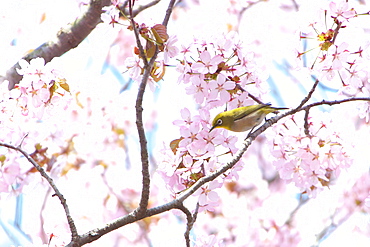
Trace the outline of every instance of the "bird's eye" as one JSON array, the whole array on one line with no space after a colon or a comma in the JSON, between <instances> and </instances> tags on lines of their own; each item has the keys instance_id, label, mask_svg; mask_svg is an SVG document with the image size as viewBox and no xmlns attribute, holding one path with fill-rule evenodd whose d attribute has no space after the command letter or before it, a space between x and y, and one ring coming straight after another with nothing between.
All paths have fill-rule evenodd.
<instances>
[{"instance_id":1,"label":"bird's eye","mask_svg":"<svg viewBox=\"0 0 370 247\"><path fill-rule=\"evenodd\" d=\"M223 121L222 123L222 119L218 119L217 121L217 125L222 125Z\"/></svg>"}]
</instances>

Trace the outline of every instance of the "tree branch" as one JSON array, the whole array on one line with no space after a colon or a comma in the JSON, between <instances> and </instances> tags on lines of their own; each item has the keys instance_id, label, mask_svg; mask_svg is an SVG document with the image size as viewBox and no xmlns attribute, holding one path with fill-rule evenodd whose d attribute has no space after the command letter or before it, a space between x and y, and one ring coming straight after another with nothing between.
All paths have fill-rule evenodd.
<instances>
[{"instance_id":1,"label":"tree branch","mask_svg":"<svg viewBox=\"0 0 370 247\"><path fill-rule=\"evenodd\" d=\"M134 30L135 35L139 50L142 58L144 62L144 71L142 80L139 87L135 108L136 108L136 122L139 138L141 154L142 172L142 188L141 199L138 207L135 211L139 216L144 215L147 208L149 199L150 191L150 185L149 162L148 157L147 142L143 125L142 114L143 110L142 106L143 98L146 86L151 72L159 51L157 46L155 52L148 64L143 47L141 44L138 31L135 23L132 17L131 18L131 24ZM167 9L165 18L164 22L165 24L167 19L167 22L172 10L175 1L172 0L169 5ZM129 1L129 7L130 15L133 16L132 11L133 7L131 1Z\"/></svg>"},{"instance_id":2,"label":"tree branch","mask_svg":"<svg viewBox=\"0 0 370 247\"><path fill-rule=\"evenodd\" d=\"M193 215L191 213L182 203L180 207L177 208L180 210L186 215L187 221L187 226L186 230L184 234L186 245L188 247L190 247L190 232L196 220L199 208L199 202L198 204L197 202L195 211Z\"/></svg>"},{"instance_id":3,"label":"tree branch","mask_svg":"<svg viewBox=\"0 0 370 247\"><path fill-rule=\"evenodd\" d=\"M52 178L48 175L42 167L38 165L36 161L25 151L19 147L14 146L9 144L3 143L0 142L0 146L15 150L21 153L38 171L41 175L41 176L45 178L52 188L54 190L55 194L59 199L64 209L67 219L71 231L72 237L72 241L77 240L78 236L77 230L73 220L70 214L69 208L66 202L66 200L54 183Z\"/></svg>"},{"instance_id":4,"label":"tree branch","mask_svg":"<svg viewBox=\"0 0 370 247\"><path fill-rule=\"evenodd\" d=\"M71 241L66 247L70 247L81 246L85 244L90 243L98 239L104 235L112 231L124 226L135 222L142 219L149 217L177 208L181 207L181 202L175 198L174 200L168 203L149 209L144 212L144 215L140 215L134 212L119 218L108 223L103 227L92 230L82 235L77 239L75 241Z\"/></svg>"},{"instance_id":5,"label":"tree branch","mask_svg":"<svg viewBox=\"0 0 370 247\"><path fill-rule=\"evenodd\" d=\"M212 181L216 178L230 169L238 162L256 137L283 118L301 111L306 111L306 109L321 105L331 105L354 101L370 101L370 98L350 98L352 99L347 99L335 101L324 101L313 103L304 107L293 109L285 113L272 118L268 120L260 127L250 134L248 138L244 142L242 149L238 151L233 159L228 163L219 169L207 176L201 178L192 186L179 195L179 197L168 203L152 208L148 209L141 215L134 212L115 220L103 227L92 230L82 235L75 242L71 242L67 247L80 246L84 244L92 242L104 235L123 226L127 225L142 219L168 211L172 209L182 209L184 201L198 189L206 183ZM190 228L190 223L188 220L187 232ZM193 223L197 215L193 215ZM185 213L188 219L189 219L188 213Z\"/></svg>"},{"instance_id":6,"label":"tree branch","mask_svg":"<svg viewBox=\"0 0 370 247\"><path fill-rule=\"evenodd\" d=\"M130 17L132 13L132 17L136 17L138 14L144 10L149 8L159 3L162 0L153 0L153 1L148 3L144 5L139 5L136 9L132 10L132 12L131 14L127 12L126 8L128 4L128 0L120 7L121 12L127 17ZM120 17L123 17L122 13L121 15L120 13Z\"/></svg>"},{"instance_id":7,"label":"tree branch","mask_svg":"<svg viewBox=\"0 0 370 247\"><path fill-rule=\"evenodd\" d=\"M312 87L307 96L302 100L300 104L297 108L301 108L302 106L308 102L308 101L312 96L312 95L314 92L319 82L318 78L317 80L316 78L315 82Z\"/></svg>"},{"instance_id":8,"label":"tree branch","mask_svg":"<svg viewBox=\"0 0 370 247\"><path fill-rule=\"evenodd\" d=\"M32 58L40 57L44 58L46 63L51 61L54 57L58 57L62 55L68 51L78 46L91 32L101 21L100 17L102 12L102 8L111 4L111 0L91 0L89 7L86 13L80 18L75 21L70 28L62 29L57 35L57 41L50 41L46 42L31 52L21 58L29 62ZM6 76L1 79L9 81L9 90L13 88L23 77L17 73L16 69L21 67L18 62L6 72Z\"/></svg>"},{"instance_id":9,"label":"tree branch","mask_svg":"<svg viewBox=\"0 0 370 247\"><path fill-rule=\"evenodd\" d=\"M171 0L168 7L166 11L166 14L162 23L162 25L163 25L167 27L169 19L171 15L174 5L176 1L177 0Z\"/></svg>"},{"instance_id":10,"label":"tree branch","mask_svg":"<svg viewBox=\"0 0 370 247\"><path fill-rule=\"evenodd\" d=\"M63 29L57 34L56 41L50 41L46 42L28 54L21 58L29 62L31 60L37 57L43 57L46 63L50 62L55 57L59 57L70 50L77 47L95 28L101 21L102 8L111 4L111 0L91 0L89 7L85 14L74 22L69 28ZM16 72L20 67L18 62L7 71L5 76L0 76L0 81L9 80L9 91L24 77ZM155 0L145 5L139 6L132 12L132 16L137 16L140 12L157 4L161 0Z\"/></svg>"}]
</instances>

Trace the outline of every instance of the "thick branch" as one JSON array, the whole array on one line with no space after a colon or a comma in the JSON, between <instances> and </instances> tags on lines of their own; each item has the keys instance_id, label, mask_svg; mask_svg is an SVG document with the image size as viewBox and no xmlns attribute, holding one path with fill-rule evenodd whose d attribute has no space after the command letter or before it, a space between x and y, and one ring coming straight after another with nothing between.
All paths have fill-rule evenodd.
<instances>
[{"instance_id":1,"label":"thick branch","mask_svg":"<svg viewBox=\"0 0 370 247\"><path fill-rule=\"evenodd\" d=\"M46 42L34 50L21 58L29 62L32 58L43 57L46 63L51 61L55 57L59 57L70 50L77 47L95 28L101 21L102 8L111 4L111 0L91 0L88 10L84 15L75 21L70 28L64 29L58 33L55 41L50 41ZM0 81L9 80L9 90L13 88L23 77L17 73L17 69L21 69L18 62L7 71L5 76L0 76ZM132 12L132 16L135 16L144 10L157 4L161 0L155 0L145 5L139 6Z\"/></svg>"},{"instance_id":2,"label":"thick branch","mask_svg":"<svg viewBox=\"0 0 370 247\"><path fill-rule=\"evenodd\" d=\"M101 21L100 17L102 12L102 7L110 5L111 1L109 0L91 0L89 7L86 13L80 18L75 21L70 28L61 30L57 35L56 41L50 41L46 42L34 50L23 57L24 60L29 61L34 58L39 57L43 57L46 63L51 61L54 57L58 57L62 55L68 51L78 46L91 32ZM17 73L16 69L20 67L18 61L14 66L7 71L6 76L1 79L9 81L9 89L12 89L23 77Z\"/></svg>"}]
</instances>

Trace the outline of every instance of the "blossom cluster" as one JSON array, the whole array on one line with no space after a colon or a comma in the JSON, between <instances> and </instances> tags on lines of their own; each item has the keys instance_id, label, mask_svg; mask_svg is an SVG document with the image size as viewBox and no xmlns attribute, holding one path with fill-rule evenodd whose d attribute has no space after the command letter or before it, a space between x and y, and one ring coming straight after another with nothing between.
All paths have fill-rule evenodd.
<instances>
[{"instance_id":1,"label":"blossom cluster","mask_svg":"<svg viewBox=\"0 0 370 247\"><path fill-rule=\"evenodd\" d=\"M45 65L44 59L40 58L36 58L28 62L24 60L19 61L20 67L17 71L24 78L9 92L7 83L2 83L1 88L1 98L0 105L1 113L0 125L2 130L0 134L0 141L14 145L31 145L33 136L44 135L43 131L39 130L34 126L42 119L46 119L67 108L72 98L65 78L58 72L49 65ZM0 192L9 191L14 182L25 173L31 171L31 164L24 165L24 163L18 161L18 155L13 151L2 149L0 154L1 160ZM34 155L40 155L45 158L43 153L44 149L37 150L37 146ZM35 131L38 133L32 133L28 138L30 131Z\"/></svg>"},{"instance_id":2,"label":"blossom cluster","mask_svg":"<svg viewBox=\"0 0 370 247\"><path fill-rule=\"evenodd\" d=\"M200 39L194 39L192 43L187 45L182 45L176 58L179 62L177 70L180 74L178 82L186 84L186 93L193 96L199 107L199 114L192 117L189 110L185 108L181 113L183 119L174 121L180 130L181 137L171 143L172 154L165 158L167 165L172 168L163 173L166 180L171 182L171 188L176 188L180 191L190 186L201 177L206 175L220 167L221 163L218 158L216 148L221 145L225 147L229 140L236 142L238 137L227 137L224 130L215 130L209 133L210 125L209 111L214 108L223 107L229 110L238 107L257 103L251 97L261 99L266 92L264 82L267 77L257 65L252 51L246 51L236 33L232 32L228 34L213 38L212 42ZM305 193L314 196L326 186L330 185L334 179L338 177L341 170L351 165L349 149L341 139L339 134L328 127L330 120L322 121L317 118L309 118L310 126L305 130L303 121L295 120L294 116L273 130L280 135L274 139L274 148L271 153L276 159L274 164L282 179L293 183ZM350 52L345 42L339 43L336 31L331 29L318 35L323 55L318 62L313 64L311 74L319 73L319 79L332 80L336 74L340 74L343 84L343 89L338 93L347 96L369 96L368 73L364 66L367 62L367 47ZM346 4L338 4L330 3L327 8L334 23L339 29L356 17L357 13ZM361 116L369 116L369 103L363 103ZM216 196L206 202L203 200L202 206L214 204ZM224 152L234 154L236 150L230 149ZM357 92L350 95L345 91L353 91ZM204 194L210 190L203 188ZM307 134L308 129L311 133Z\"/></svg>"},{"instance_id":3,"label":"blossom cluster","mask_svg":"<svg viewBox=\"0 0 370 247\"><path fill-rule=\"evenodd\" d=\"M265 76L262 69L257 67L252 52L245 50L235 31L215 38L211 41L194 39L192 43L178 47L179 53L176 57L179 62L176 69L180 74L177 82L185 84L187 94L192 95L199 107L198 114L192 115L188 107L181 110L181 119L173 121L174 125L179 126L180 138L171 142L171 150L164 150L164 161L159 169L167 183L174 193L182 191L189 187L202 177L211 174L223 165L219 155L224 154L234 155L237 150L235 146L238 138L221 129L210 130L210 109L221 107L231 109L255 103L249 95L259 98L267 91L264 90ZM218 195L214 190L221 187L225 180L239 177L237 173L243 165L241 161L221 179L214 181L201 189L194 195L199 197L200 210L211 210L218 205Z\"/></svg>"},{"instance_id":4,"label":"blossom cluster","mask_svg":"<svg viewBox=\"0 0 370 247\"><path fill-rule=\"evenodd\" d=\"M280 124L273 126L273 130L270 134L270 138L273 143L271 152L274 158L273 164L279 172L280 178L288 182L294 183L302 192L314 197L325 187L329 187L338 177L341 171L347 168L351 165L353 160L350 155L351 146L340 138L341 134L333 130L333 122L324 114L315 114L314 117L310 117L307 121L309 122L308 134L305 130L302 116L292 115L288 119L282 120Z\"/></svg>"},{"instance_id":5,"label":"blossom cluster","mask_svg":"<svg viewBox=\"0 0 370 247\"><path fill-rule=\"evenodd\" d=\"M17 97L18 105L21 109L23 115L27 115L31 112L35 118L39 119L43 118L44 110L49 110L49 114L53 107L62 105L62 110L67 108L70 95L69 86L59 72L51 67L50 64L46 65L43 58L35 58L30 61L30 63L24 60L20 60L19 63L22 69L17 69L18 73L23 76L22 80L17 84L13 90L12 95L18 93ZM67 98L68 100L62 101L59 100L63 97Z\"/></svg>"},{"instance_id":6,"label":"blossom cluster","mask_svg":"<svg viewBox=\"0 0 370 247\"><path fill-rule=\"evenodd\" d=\"M370 87L369 78L370 72L369 67L370 51L369 47L370 43L366 40L364 41L359 38L356 42L349 43L348 40L341 38L342 35L356 35L363 36L358 30L355 19L362 18L361 13L359 13L346 2L343 1L338 3L332 2L322 8L326 11L328 19L324 21L333 24L329 29L321 23L316 21L310 24L307 33L301 33L301 38L317 38L320 54L310 66L311 73L317 76L320 81L328 83L338 81L343 82L339 87L339 94L348 97L370 97ZM370 115L370 102L362 102L358 104L359 116L368 122ZM298 54L298 58L301 58L303 54L307 54L308 52ZM364 13L363 15L368 15L368 13ZM323 15L324 11L319 14ZM309 46L309 51L312 49Z\"/></svg>"}]
</instances>

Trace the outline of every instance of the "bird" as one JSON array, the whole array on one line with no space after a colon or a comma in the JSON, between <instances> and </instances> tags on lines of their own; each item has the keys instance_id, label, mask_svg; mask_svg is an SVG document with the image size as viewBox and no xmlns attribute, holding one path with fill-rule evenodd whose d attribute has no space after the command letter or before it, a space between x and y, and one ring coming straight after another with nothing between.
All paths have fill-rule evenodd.
<instances>
[{"instance_id":1,"label":"bird","mask_svg":"<svg viewBox=\"0 0 370 247\"><path fill-rule=\"evenodd\" d=\"M219 113L212 121L212 126L209 132L216 128L223 128L235 132L242 132L247 131L262 123L263 120L267 114L281 110L289 109L287 108L283 108L271 107L270 104L256 104L258 105L253 105L241 107L231 110Z\"/></svg>"}]
</instances>

